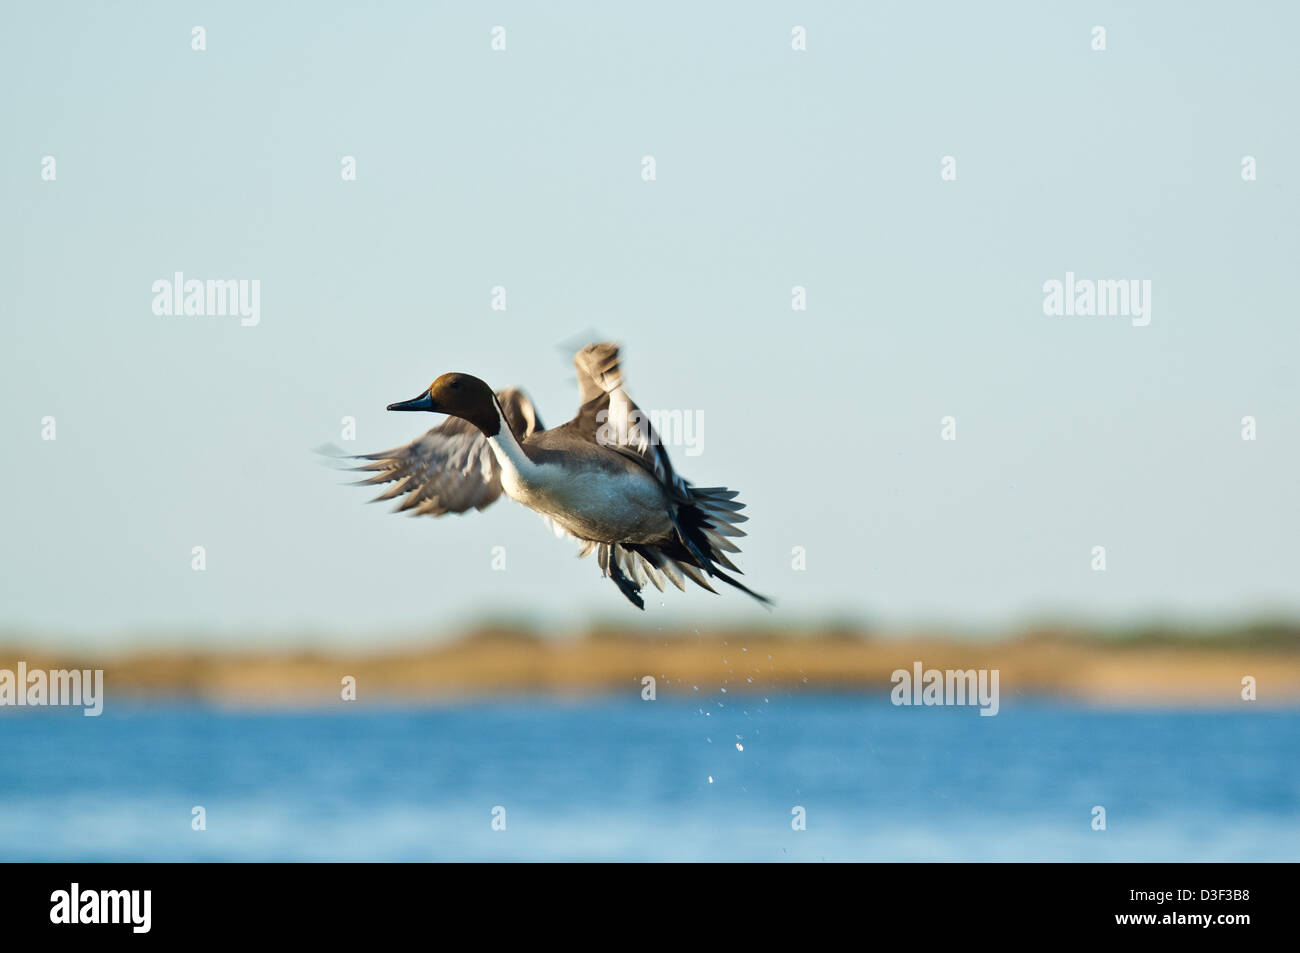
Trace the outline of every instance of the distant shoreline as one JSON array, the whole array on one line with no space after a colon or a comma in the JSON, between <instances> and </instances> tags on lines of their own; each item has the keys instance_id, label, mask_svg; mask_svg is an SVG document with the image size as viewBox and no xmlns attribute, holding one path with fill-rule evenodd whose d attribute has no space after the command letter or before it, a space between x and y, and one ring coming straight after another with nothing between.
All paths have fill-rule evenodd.
<instances>
[{"instance_id":1,"label":"distant shoreline","mask_svg":"<svg viewBox=\"0 0 1300 953\"><path fill-rule=\"evenodd\" d=\"M711 631L701 635L597 632L575 639L542 639L524 631L488 628L446 644L374 652L230 651L151 649L112 654L47 650L34 646L0 646L0 669L14 669L20 660L30 669L103 669L107 699L197 699L237 705L316 707L340 703L344 676L355 678L357 702L432 701L481 696L640 694L645 676L653 677L658 696L766 693L794 689L888 695L893 672L920 663L935 669L998 669L1003 697L1044 696L1104 705L1144 707L1274 707L1300 704L1300 641L1271 639L1258 643L1202 638L1123 640L1044 633L982 643L941 637L877 638L849 631L794 633ZM1257 701L1242 701L1243 677L1255 679Z\"/></svg>"}]
</instances>

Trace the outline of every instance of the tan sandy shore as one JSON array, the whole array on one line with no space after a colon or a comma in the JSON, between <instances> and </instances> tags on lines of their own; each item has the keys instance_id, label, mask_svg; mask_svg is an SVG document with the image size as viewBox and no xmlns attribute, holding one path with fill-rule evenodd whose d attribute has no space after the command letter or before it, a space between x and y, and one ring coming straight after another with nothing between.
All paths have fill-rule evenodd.
<instances>
[{"instance_id":1,"label":"tan sandy shore","mask_svg":"<svg viewBox=\"0 0 1300 953\"><path fill-rule=\"evenodd\" d=\"M31 646L0 646L0 669L15 670L20 659L31 669L103 668L107 699L185 697L239 705L331 706L339 704L344 676L355 677L357 702L449 699L469 695L640 693L643 676L653 676L660 695L727 692L792 693L807 691L889 692L892 672L920 661L926 669L998 669L1003 706L1018 696L1055 696L1106 705L1228 707L1241 706L1243 677L1255 678L1259 706L1300 704L1300 640L1288 637L1106 639L1058 633L1029 634L997 641L970 641L932 636L872 638L853 631L657 633L596 632L572 639L544 638L513 630L482 630L445 645L353 654L149 650L117 655L53 653Z\"/></svg>"}]
</instances>

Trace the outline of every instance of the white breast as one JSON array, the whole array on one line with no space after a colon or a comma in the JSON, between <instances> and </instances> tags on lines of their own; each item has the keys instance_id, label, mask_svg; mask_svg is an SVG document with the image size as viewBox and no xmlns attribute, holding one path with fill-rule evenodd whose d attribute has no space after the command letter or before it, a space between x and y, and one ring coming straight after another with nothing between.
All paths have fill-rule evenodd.
<instances>
[{"instance_id":1,"label":"white breast","mask_svg":"<svg viewBox=\"0 0 1300 953\"><path fill-rule=\"evenodd\" d=\"M630 469L622 473L597 468L575 469L556 464L541 464L524 473L515 468L502 474L502 486L505 493L518 502L547 516L578 538L612 542L651 542L669 536L673 528L667 512L667 500L657 481L650 474Z\"/></svg>"},{"instance_id":2,"label":"white breast","mask_svg":"<svg viewBox=\"0 0 1300 953\"><path fill-rule=\"evenodd\" d=\"M500 433L487 439L500 469L502 489L512 499L546 516L576 537L589 540L632 543L662 540L672 534L667 498L657 478L638 467L614 468L601 467L578 455L563 462L535 463L523 450L498 408Z\"/></svg>"}]
</instances>

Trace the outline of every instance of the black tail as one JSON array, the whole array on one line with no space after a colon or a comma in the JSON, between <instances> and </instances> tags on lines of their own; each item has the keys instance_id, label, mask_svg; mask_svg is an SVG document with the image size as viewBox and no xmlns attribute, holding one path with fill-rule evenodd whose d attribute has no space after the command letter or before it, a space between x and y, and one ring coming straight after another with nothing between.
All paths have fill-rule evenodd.
<instances>
[{"instance_id":1,"label":"black tail","mask_svg":"<svg viewBox=\"0 0 1300 953\"><path fill-rule=\"evenodd\" d=\"M717 579L745 593L767 607L773 606L772 600L752 590L724 570L744 574L725 554L739 552L739 548L729 539L746 535L735 525L748 519L739 512L745 507L734 499L738 493L721 487L709 488L686 487L685 499L679 498L670 505L669 515L675 529L675 535L661 542L636 544L588 542L579 556L596 553L602 573L610 577L628 600L638 608L645 609L640 593L648 580L662 592L666 580L684 591L687 578L708 591L717 593L709 579Z\"/></svg>"}]
</instances>

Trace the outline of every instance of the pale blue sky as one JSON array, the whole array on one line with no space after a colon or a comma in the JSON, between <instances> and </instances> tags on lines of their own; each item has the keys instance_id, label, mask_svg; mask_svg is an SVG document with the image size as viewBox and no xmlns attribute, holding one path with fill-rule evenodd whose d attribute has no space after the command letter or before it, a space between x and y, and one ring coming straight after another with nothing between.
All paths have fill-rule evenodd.
<instances>
[{"instance_id":1,"label":"pale blue sky","mask_svg":"<svg viewBox=\"0 0 1300 953\"><path fill-rule=\"evenodd\" d=\"M531 616L561 628L598 615L654 624L801 620L812 614L991 627L1045 613L1118 620L1161 614L1194 619L1298 611L1300 386L1297 382L1297 13L1294 4L815 4L378 4L352 11L321 4L14 4L0 12L0 369L3 525L0 627L107 640L183 628L222 642L287 632L302 641L444 628L484 614ZM689 480L739 489L752 517L741 563L748 582L780 603L771 617L739 594L652 593L645 618L531 513L508 501L458 519L393 517L312 457L354 414L358 452L397 445L437 420L383 411L449 369L528 389L547 423L563 423L577 403L568 357L555 349L590 327L624 344L629 390L644 407L698 410L705 420L704 454L675 460ZM1152 280L1153 322L1044 316L1041 285L1065 275ZM151 283L180 270L189 277L260 279L262 319L154 316ZM508 288L508 312L489 310L491 286ZM1108 571L1090 571L1090 548L1107 546ZM208 571L190 571L191 546L207 547ZM808 287L808 311L790 311L794 284ZM808 51L790 50L792 25L808 28ZM1256 156L1259 181L1242 182L1241 156ZM341 156L357 156L358 181L340 179ZM1240 440L1240 418L1257 417L1259 440ZM958 440L939 440L942 416L958 418ZM940 181L942 156L956 156L958 181ZM507 51L489 49L493 25L507 27ZM807 571L791 570L791 547L807 547ZM207 28L207 51L190 50L193 25ZM1107 27L1107 51L1089 49L1095 24ZM56 157L57 181L40 180L42 156ZM41 441L43 416L57 417L57 441ZM645 154L656 157L658 181L640 179ZM507 547L507 572L490 568L495 545Z\"/></svg>"}]
</instances>

